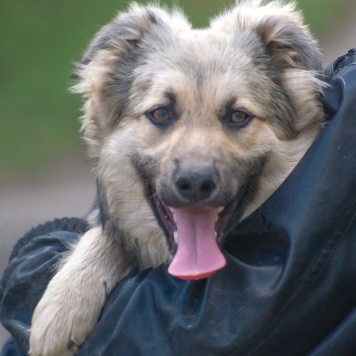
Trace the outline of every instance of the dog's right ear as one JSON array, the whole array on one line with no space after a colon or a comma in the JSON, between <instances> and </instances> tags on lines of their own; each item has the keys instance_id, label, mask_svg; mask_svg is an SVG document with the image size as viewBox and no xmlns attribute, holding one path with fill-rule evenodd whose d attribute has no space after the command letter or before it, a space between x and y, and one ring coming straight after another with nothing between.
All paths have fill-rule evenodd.
<instances>
[{"instance_id":1,"label":"dog's right ear","mask_svg":"<svg viewBox=\"0 0 356 356\"><path fill-rule=\"evenodd\" d=\"M155 6L140 6L134 3L126 13L119 13L115 19L101 29L88 46L81 60L77 65L73 75L77 82L72 88L73 92L83 94L85 98L84 111L82 118L82 131L89 148L89 156L95 161L98 157L105 138L118 121L124 114L129 101L130 91L133 80L135 68L144 60L145 51L153 51L156 46L167 46L170 42L175 33L189 30L191 26L179 11L168 12Z\"/></svg>"},{"instance_id":2,"label":"dog's right ear","mask_svg":"<svg viewBox=\"0 0 356 356\"><path fill-rule=\"evenodd\" d=\"M101 52L110 50L115 51L115 55L124 58L128 56L139 46L140 42L145 35L155 30L155 27L166 27L166 30L173 30L177 32L189 30L191 26L184 16L178 11L174 11L169 13L161 8L154 6L143 6L133 3L129 8L128 13L119 13L114 20L102 28L96 35L87 48L72 74L72 79L84 79L84 71L87 65L91 63Z\"/></svg>"},{"instance_id":3,"label":"dog's right ear","mask_svg":"<svg viewBox=\"0 0 356 356\"><path fill-rule=\"evenodd\" d=\"M157 23L157 19L154 13L148 10L144 11L140 10L138 11L130 11L129 13L119 14L113 21L106 25L98 32L85 51L80 61L77 65L72 75L72 79L83 79L83 71L89 63L93 61L100 51L105 50L115 50L116 53L120 51L123 56L133 51L143 34L150 29L151 25Z\"/></svg>"}]
</instances>

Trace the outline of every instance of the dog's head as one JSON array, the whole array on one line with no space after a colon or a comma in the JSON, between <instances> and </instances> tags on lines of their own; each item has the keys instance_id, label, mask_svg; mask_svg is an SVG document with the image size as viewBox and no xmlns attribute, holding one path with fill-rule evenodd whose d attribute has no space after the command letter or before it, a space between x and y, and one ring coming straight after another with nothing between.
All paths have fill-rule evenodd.
<instances>
[{"instance_id":1,"label":"dog's head","mask_svg":"<svg viewBox=\"0 0 356 356\"><path fill-rule=\"evenodd\" d=\"M171 274L184 278L202 278L224 266L225 260L218 247L226 231L261 204L281 183L299 160L313 140L320 127L322 114L317 98L322 84L316 76L321 67L321 54L293 5L282 5L276 1L264 5L259 1L237 3L235 8L214 20L209 28L194 31L180 12L169 13L157 7L131 6L128 12L120 14L99 32L89 46L74 74L80 80L74 90L85 94L86 99L83 120L84 135L97 168L100 221L108 231L127 236L125 245L139 246L141 263L151 265L170 259L171 253L175 256L169 270Z\"/></svg>"}]
</instances>

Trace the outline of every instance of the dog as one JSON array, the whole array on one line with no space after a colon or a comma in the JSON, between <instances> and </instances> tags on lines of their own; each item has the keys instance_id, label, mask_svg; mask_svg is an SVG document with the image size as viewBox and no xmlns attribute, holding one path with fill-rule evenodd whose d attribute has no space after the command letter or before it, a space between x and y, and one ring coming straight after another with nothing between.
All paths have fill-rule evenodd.
<instances>
[{"instance_id":1,"label":"dog","mask_svg":"<svg viewBox=\"0 0 356 356\"><path fill-rule=\"evenodd\" d=\"M33 315L30 340L30 355L72 355L84 341L95 325L108 295L114 287L134 266L143 269L166 264L172 276L188 280L206 278L225 267L226 261L221 249L225 237L243 219L263 203L282 183L311 145L323 126L323 111L318 99L324 85L321 75L321 53L293 3L250 1L237 1L235 7L213 19L207 29L193 29L180 10L169 11L159 7L134 4L101 29L89 45L73 74L77 81L73 91L85 95L82 128L97 179L97 200L88 218L89 229L62 263L37 306Z\"/></svg>"}]
</instances>

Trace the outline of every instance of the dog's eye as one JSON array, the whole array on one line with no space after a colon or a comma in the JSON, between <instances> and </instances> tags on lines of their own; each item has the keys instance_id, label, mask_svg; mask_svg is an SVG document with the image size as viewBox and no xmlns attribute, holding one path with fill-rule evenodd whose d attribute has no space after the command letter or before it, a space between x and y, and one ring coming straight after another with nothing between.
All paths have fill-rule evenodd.
<instances>
[{"instance_id":1,"label":"dog's eye","mask_svg":"<svg viewBox=\"0 0 356 356\"><path fill-rule=\"evenodd\" d=\"M151 121L156 124L164 124L168 123L171 119L171 115L170 111L166 108L162 107L158 107L154 109L146 113L146 114Z\"/></svg>"},{"instance_id":2,"label":"dog's eye","mask_svg":"<svg viewBox=\"0 0 356 356\"><path fill-rule=\"evenodd\" d=\"M249 113L245 111L241 110L237 110L235 111L231 111L229 114L228 120L227 120L229 124L238 125L247 123L253 116Z\"/></svg>"},{"instance_id":3,"label":"dog's eye","mask_svg":"<svg viewBox=\"0 0 356 356\"><path fill-rule=\"evenodd\" d=\"M156 120L162 122L169 120L170 116L168 110L164 108L157 108L151 112L152 117Z\"/></svg>"}]
</instances>

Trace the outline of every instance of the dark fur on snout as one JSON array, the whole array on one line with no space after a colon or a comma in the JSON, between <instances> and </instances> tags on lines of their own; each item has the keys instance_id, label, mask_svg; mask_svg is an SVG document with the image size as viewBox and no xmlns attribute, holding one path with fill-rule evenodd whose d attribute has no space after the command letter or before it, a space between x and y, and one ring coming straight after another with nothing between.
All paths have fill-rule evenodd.
<instances>
[{"instance_id":1,"label":"dark fur on snout","mask_svg":"<svg viewBox=\"0 0 356 356\"><path fill-rule=\"evenodd\" d=\"M97 200L88 218L91 228L81 239L66 262L50 283L34 314L30 343L32 355L72 355L95 325L107 295L116 284L134 265L144 268L170 262L179 245L175 235L177 224L172 209L185 209L186 216L213 216L211 236L220 244L237 223L257 208L276 190L302 157L322 127L323 115L318 99L324 83L317 77L321 67L321 54L295 6L279 2L237 1L235 8L220 15L205 29L195 31L179 11L170 12L154 6L133 5L98 32L75 69L74 76L78 81L72 90L84 95L85 101L82 128L97 178Z\"/></svg>"}]
</instances>

